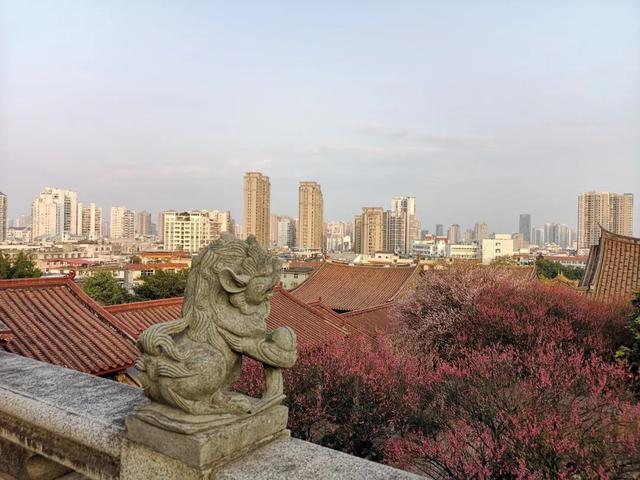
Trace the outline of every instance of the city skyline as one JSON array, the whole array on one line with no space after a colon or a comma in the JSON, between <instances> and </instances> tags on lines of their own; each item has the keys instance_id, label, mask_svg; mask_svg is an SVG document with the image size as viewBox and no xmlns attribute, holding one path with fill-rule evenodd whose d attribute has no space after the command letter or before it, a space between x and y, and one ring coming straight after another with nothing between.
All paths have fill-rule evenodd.
<instances>
[{"instance_id":1,"label":"city skyline","mask_svg":"<svg viewBox=\"0 0 640 480\"><path fill-rule=\"evenodd\" d=\"M370 5L366 10L352 5L289 5L286 10L259 5L153 5L136 3L100 6L84 2L44 5L8 1L2 3L3 59L0 71L0 116L2 120L0 189L9 197L9 217L27 213L27 205L45 185L60 185L106 209L115 205L156 212L172 208L186 211L196 208L229 209L238 220L242 210L241 173L262 170L272 181L272 212L296 216L297 181L311 178L323 185L325 219L348 219L364 205L386 206L386 199L399 195L416 196L422 225L457 223L467 227L484 220L496 231L518 231L513 218L523 211L531 214L534 222L561 222L576 228L576 196L590 190L634 193L640 181L640 104L637 25L640 9L636 1L582 2L579 9L569 3L544 2L509 4L491 0L482 3L466 2L463 10L448 2ZM635 209L635 234L639 233L640 209Z\"/></svg>"},{"instance_id":2,"label":"city skyline","mask_svg":"<svg viewBox=\"0 0 640 480\"><path fill-rule=\"evenodd\" d=\"M451 223L440 224L428 223L424 225L422 229L418 228L415 232L422 231L427 231L432 234L438 235L438 228L441 224L448 229L455 225L460 231L458 235L461 238L465 236L464 227L469 227L465 230L472 231L477 235L477 229L479 224L484 225L483 229L484 233L499 233L497 232L523 233L522 228L522 217L528 217L527 223L529 223L531 235L534 235L536 229L543 228L549 224L556 224L565 225L569 228L571 232L577 233L579 221L576 221L576 228L572 222L560 222L553 219L550 222L549 219L538 219L534 222L531 215L522 213L518 215L518 220L514 229L506 229L502 230L493 228L485 222L480 220L476 221L474 225L469 224ZM129 209L137 218L140 214L151 215L151 223L157 226L161 224L160 214L167 211L176 212L205 211L211 211L215 212L218 210L208 207L194 208L188 210L184 210L173 208L168 209L157 212L150 212L145 209L138 211L134 209ZM83 204L77 201L80 196L74 191L68 189L55 187L46 187L44 191L51 190L56 190L69 192L75 196L77 204L82 208ZM247 175L257 175L266 179L269 184L269 177L261 172L245 172L244 179L244 183L243 192L246 188L246 179ZM324 224L332 222L349 222L353 220L353 215L351 219L347 218L324 218ZM619 195L631 195L629 206L635 212L631 218L633 219L637 213L638 209L634 209L634 193L626 192ZM276 216L281 217L283 216L298 219L297 215L282 214L281 212L271 212L270 217ZM30 215L7 216L7 226L16 219ZM239 222L243 217L238 218L233 216L233 209L225 209L230 213L230 218L234 219L236 224L241 225ZM580 198L586 194L598 194L601 192L592 191L590 192L583 192L578 195L578 203L580 203ZM111 222L111 215L108 217L99 217L108 224ZM117 209L117 206L105 207L106 211ZM392 199L392 203L396 202L399 198L405 198L401 196L397 196ZM299 184L310 183L316 184L319 189L320 185L316 182L307 182L303 181ZM413 209L415 209L415 197L409 197L413 202ZM633 220L633 233L637 226ZM8 202L5 194L4 207ZM95 209L97 204L91 203L92 208ZM375 208L385 208L375 204ZM264 226L268 228L268 220ZM415 215L419 222L419 215ZM103 209L98 206L98 211ZM578 204L578 215L580 208ZM270 198L270 191L267 196ZM628 231L621 233L628 234ZM37 199L42 196L42 192ZM106 232L104 236L109 236ZM385 204L382 201L380 205ZM131 229L134 228L132 223ZM161 239L162 233L159 234ZM604 192L608 194L611 192ZM447 233L446 230L443 234ZM617 195L615 192L613 195ZM270 202L267 208L269 208Z\"/></svg>"}]
</instances>

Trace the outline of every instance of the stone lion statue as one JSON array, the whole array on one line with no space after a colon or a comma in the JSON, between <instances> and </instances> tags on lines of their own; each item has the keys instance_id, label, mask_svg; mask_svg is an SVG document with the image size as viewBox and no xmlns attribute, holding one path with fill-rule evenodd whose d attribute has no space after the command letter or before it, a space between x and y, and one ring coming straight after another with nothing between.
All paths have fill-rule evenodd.
<instances>
[{"instance_id":1,"label":"stone lion statue","mask_svg":"<svg viewBox=\"0 0 640 480\"><path fill-rule=\"evenodd\" d=\"M194 260L188 278L181 319L154 325L145 330L138 339L137 345L142 354L136 363L145 392L151 399L194 415L251 413L262 405L277 403L283 398L281 368L291 367L297 359L296 336L292 329L286 326L267 333L266 319L270 311L270 300L280 275L280 262L263 249L252 235L245 242L226 234L222 238L204 248ZM267 388L260 402L229 389L240 376L243 354L264 363Z\"/></svg>"}]
</instances>

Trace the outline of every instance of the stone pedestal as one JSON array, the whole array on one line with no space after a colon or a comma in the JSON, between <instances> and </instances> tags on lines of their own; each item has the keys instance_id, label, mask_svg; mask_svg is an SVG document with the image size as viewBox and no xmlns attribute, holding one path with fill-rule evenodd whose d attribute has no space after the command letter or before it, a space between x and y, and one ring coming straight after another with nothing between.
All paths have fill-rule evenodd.
<instances>
[{"instance_id":1,"label":"stone pedestal","mask_svg":"<svg viewBox=\"0 0 640 480\"><path fill-rule=\"evenodd\" d=\"M131 443L123 454L121 466L121 478L125 480L148 478L204 479L210 478L212 473L223 465L281 436L288 436L289 432L286 428L289 408L281 405L275 405L261 412L224 425L215 425L211 428L188 434L167 430L146 421L135 413L126 418L127 436Z\"/></svg>"}]
</instances>

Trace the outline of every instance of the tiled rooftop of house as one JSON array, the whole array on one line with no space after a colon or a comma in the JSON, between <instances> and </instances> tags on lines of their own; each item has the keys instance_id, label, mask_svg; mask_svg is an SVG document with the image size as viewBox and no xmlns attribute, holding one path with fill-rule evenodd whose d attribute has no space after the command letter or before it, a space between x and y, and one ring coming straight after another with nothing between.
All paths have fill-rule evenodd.
<instances>
[{"instance_id":1,"label":"tiled rooftop of house","mask_svg":"<svg viewBox=\"0 0 640 480\"><path fill-rule=\"evenodd\" d=\"M57 277L0 281L0 318L4 327L0 329L0 349L27 357L80 371L97 375L104 375L125 370L131 366L138 355L126 326L89 297L68 277Z\"/></svg>"},{"instance_id":2,"label":"tiled rooftop of house","mask_svg":"<svg viewBox=\"0 0 640 480\"><path fill-rule=\"evenodd\" d=\"M640 291L640 238L629 237L616 234L603 229L599 244L591 248L584 277L582 281L581 286L587 289L587 295L594 299L607 302L630 299L635 292Z\"/></svg>"},{"instance_id":3,"label":"tiled rooftop of house","mask_svg":"<svg viewBox=\"0 0 640 480\"><path fill-rule=\"evenodd\" d=\"M303 283L291 292L295 296L306 303L318 301L338 312L346 312L368 308L394 301L401 293L405 291L416 282L420 271L420 267L389 267L353 266L327 261Z\"/></svg>"}]
</instances>

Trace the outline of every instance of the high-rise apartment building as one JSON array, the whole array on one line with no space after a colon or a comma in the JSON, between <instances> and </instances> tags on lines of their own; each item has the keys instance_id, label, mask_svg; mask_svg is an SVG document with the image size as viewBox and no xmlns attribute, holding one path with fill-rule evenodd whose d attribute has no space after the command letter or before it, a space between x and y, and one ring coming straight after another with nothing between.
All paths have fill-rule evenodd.
<instances>
[{"instance_id":1,"label":"high-rise apartment building","mask_svg":"<svg viewBox=\"0 0 640 480\"><path fill-rule=\"evenodd\" d=\"M7 230L7 208L8 204L7 197L4 193L0 192L0 242L4 242L6 240Z\"/></svg>"},{"instance_id":2,"label":"high-rise apartment building","mask_svg":"<svg viewBox=\"0 0 640 480\"><path fill-rule=\"evenodd\" d=\"M597 192L593 191L581 194L578 198L578 254L588 254L590 246L598 244L600 236L600 226L619 235L631 236L633 231L633 195L629 193L618 194L609 192Z\"/></svg>"},{"instance_id":3,"label":"high-rise apartment building","mask_svg":"<svg viewBox=\"0 0 640 480\"><path fill-rule=\"evenodd\" d=\"M195 253L205 246L219 238L223 231L221 223L216 220L216 215L211 215L212 212L204 211L192 211L179 213L174 211L167 211L163 212L163 248L166 250L175 251L180 250Z\"/></svg>"},{"instance_id":4,"label":"high-rise apartment building","mask_svg":"<svg viewBox=\"0 0 640 480\"><path fill-rule=\"evenodd\" d=\"M410 253L414 241L419 239L420 233L420 223L416 217L415 202L415 197L393 197L391 204L391 210L384 213L384 250L404 254Z\"/></svg>"},{"instance_id":5,"label":"high-rise apartment building","mask_svg":"<svg viewBox=\"0 0 640 480\"><path fill-rule=\"evenodd\" d=\"M111 207L110 214L110 239L135 239L135 212L124 207Z\"/></svg>"},{"instance_id":6,"label":"high-rise apartment building","mask_svg":"<svg viewBox=\"0 0 640 480\"><path fill-rule=\"evenodd\" d=\"M292 218L285 216L279 216L277 223L277 236L276 245L279 247L287 247L291 248L296 245L296 241L295 222Z\"/></svg>"},{"instance_id":7,"label":"high-rise apartment building","mask_svg":"<svg viewBox=\"0 0 640 480\"><path fill-rule=\"evenodd\" d=\"M480 222L482 223L476 223L474 227L474 240L480 243L485 239L488 238L488 227L486 223L484 222Z\"/></svg>"},{"instance_id":8,"label":"high-rise apartment building","mask_svg":"<svg viewBox=\"0 0 640 480\"><path fill-rule=\"evenodd\" d=\"M269 177L257 172L248 172L244 174L243 187L243 227L245 236L254 235L260 244L266 247L269 243L270 219L270 184Z\"/></svg>"},{"instance_id":9,"label":"high-rise apartment building","mask_svg":"<svg viewBox=\"0 0 640 480\"><path fill-rule=\"evenodd\" d=\"M152 230L151 213L144 211L135 213L135 236L143 237L152 235Z\"/></svg>"},{"instance_id":10,"label":"high-rise apartment building","mask_svg":"<svg viewBox=\"0 0 640 480\"><path fill-rule=\"evenodd\" d=\"M447 233L448 241L449 245L459 243L461 236L461 229L460 225L456 224L452 224L449 228Z\"/></svg>"},{"instance_id":11,"label":"high-rise apartment building","mask_svg":"<svg viewBox=\"0 0 640 480\"><path fill-rule=\"evenodd\" d=\"M375 252L383 250L383 209L375 207L364 207L362 214L362 222L361 233L362 245L361 250L363 255L373 255Z\"/></svg>"},{"instance_id":12,"label":"high-rise apartment building","mask_svg":"<svg viewBox=\"0 0 640 480\"><path fill-rule=\"evenodd\" d=\"M537 246L542 248L545 244L545 229L543 228L534 228L532 234L533 232L533 243Z\"/></svg>"},{"instance_id":13,"label":"high-rise apartment building","mask_svg":"<svg viewBox=\"0 0 640 480\"><path fill-rule=\"evenodd\" d=\"M102 237L102 223L103 219L102 214L102 209L98 207L97 208L95 203L86 204L78 203L78 216L79 224L77 230L79 235L84 238L91 240L96 240Z\"/></svg>"},{"instance_id":14,"label":"high-rise apartment building","mask_svg":"<svg viewBox=\"0 0 640 480\"><path fill-rule=\"evenodd\" d=\"M353 228L353 242L352 246L354 253L361 254L362 252L362 215L355 215L353 223L354 227Z\"/></svg>"},{"instance_id":15,"label":"high-rise apartment building","mask_svg":"<svg viewBox=\"0 0 640 480\"><path fill-rule=\"evenodd\" d=\"M66 238L70 236L74 236L78 234L78 204L77 193L67 190L47 187L43 191L32 203L32 235L33 239L48 237Z\"/></svg>"},{"instance_id":16,"label":"high-rise apartment building","mask_svg":"<svg viewBox=\"0 0 640 480\"><path fill-rule=\"evenodd\" d=\"M529 244L531 241L531 233L532 229L531 220L531 214L520 214L519 219L519 228L518 232L523 235L523 245Z\"/></svg>"},{"instance_id":17,"label":"high-rise apartment building","mask_svg":"<svg viewBox=\"0 0 640 480\"><path fill-rule=\"evenodd\" d=\"M158 240L161 242L165 241L164 240L164 231L165 215L169 213L176 213L176 210L166 210L168 211L163 211L159 213L158 218L158 225L157 229L158 233Z\"/></svg>"},{"instance_id":18,"label":"high-rise apartment building","mask_svg":"<svg viewBox=\"0 0 640 480\"><path fill-rule=\"evenodd\" d=\"M269 234L269 246L278 245L278 222L281 217L278 215L272 214L270 215Z\"/></svg>"},{"instance_id":19,"label":"high-rise apartment building","mask_svg":"<svg viewBox=\"0 0 640 480\"><path fill-rule=\"evenodd\" d=\"M210 219L220 225L220 232L227 232L235 235L235 228L234 221L231 216L231 212L229 210L221 211L216 210L212 210L207 212Z\"/></svg>"},{"instance_id":20,"label":"high-rise apartment building","mask_svg":"<svg viewBox=\"0 0 640 480\"><path fill-rule=\"evenodd\" d=\"M474 230L470 229L466 229L464 235L464 243L469 244L473 242L474 238Z\"/></svg>"},{"instance_id":21,"label":"high-rise apartment building","mask_svg":"<svg viewBox=\"0 0 640 480\"><path fill-rule=\"evenodd\" d=\"M362 214L355 217L354 222L354 252L366 255L372 255L384 249L384 209L380 207L362 207Z\"/></svg>"},{"instance_id":22,"label":"high-rise apartment building","mask_svg":"<svg viewBox=\"0 0 640 480\"><path fill-rule=\"evenodd\" d=\"M305 249L322 249L324 245L323 238L324 229L323 210L323 197L320 184L314 181L302 181L299 185L299 206L298 229L296 233L297 247Z\"/></svg>"},{"instance_id":23,"label":"high-rise apartment building","mask_svg":"<svg viewBox=\"0 0 640 480\"><path fill-rule=\"evenodd\" d=\"M443 224L436 224L435 233L436 236L444 236L444 228Z\"/></svg>"}]
</instances>

